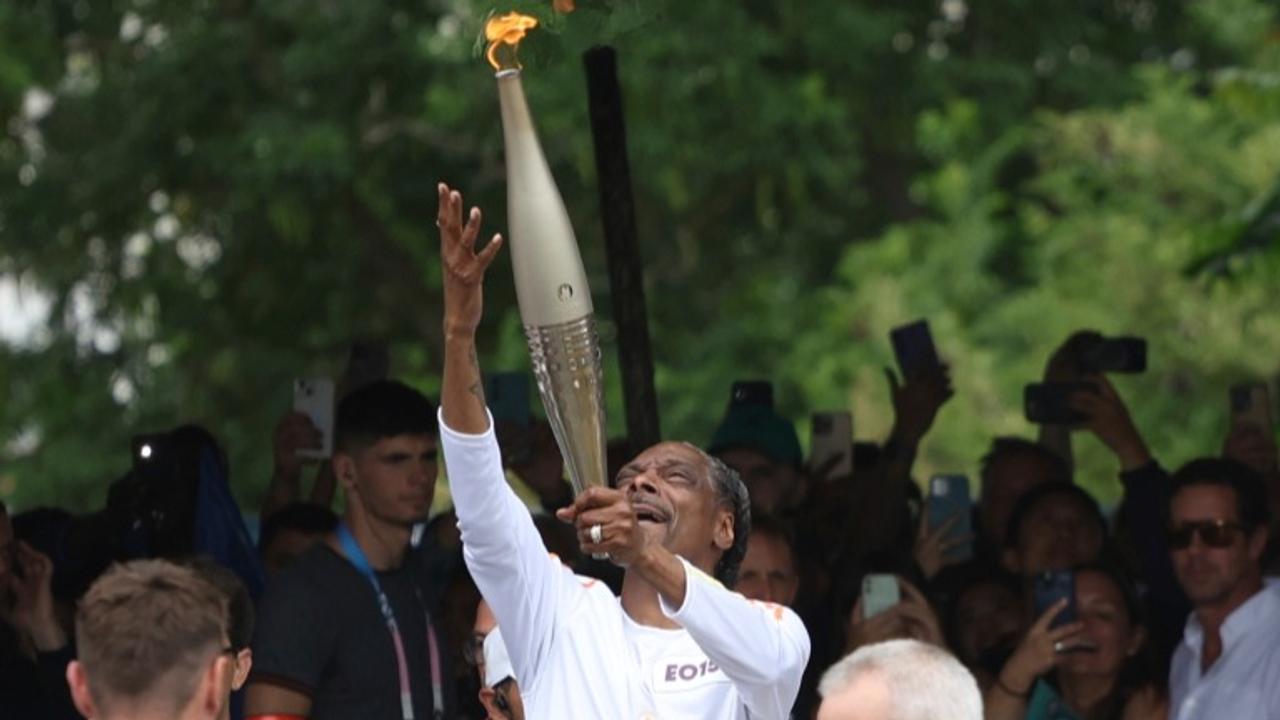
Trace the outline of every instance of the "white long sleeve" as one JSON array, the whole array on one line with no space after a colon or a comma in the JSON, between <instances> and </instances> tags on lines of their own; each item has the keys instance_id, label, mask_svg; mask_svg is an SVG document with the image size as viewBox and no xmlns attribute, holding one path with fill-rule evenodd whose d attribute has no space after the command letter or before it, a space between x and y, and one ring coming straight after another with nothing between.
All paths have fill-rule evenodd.
<instances>
[{"instance_id":1,"label":"white long sleeve","mask_svg":"<svg viewBox=\"0 0 1280 720\"><path fill-rule=\"evenodd\" d=\"M579 581L548 553L526 508L507 484L491 417L488 430L482 435L461 434L447 427L441 414L440 425L445 462L463 544L464 559L477 586L498 619L515 674L523 688L535 685L559 623L558 617L582 590Z\"/></svg>"},{"instance_id":2,"label":"white long sleeve","mask_svg":"<svg viewBox=\"0 0 1280 720\"><path fill-rule=\"evenodd\" d=\"M605 584L576 576L548 554L526 508L507 484L492 429L481 435L461 434L450 429L441 421L441 438L468 568L498 620L530 720L565 717L602 718L660 717L666 720L785 720L789 715L809 652L808 637L800 620L788 609L747 601L685 563L687 591L681 609L663 608L683 628L663 629L635 624Z\"/></svg>"},{"instance_id":3,"label":"white long sleeve","mask_svg":"<svg viewBox=\"0 0 1280 720\"><path fill-rule=\"evenodd\" d=\"M663 612L682 626L706 654L733 682L754 718L787 718L795 701L810 654L810 641L803 623L793 611L783 606L751 600L724 588L722 584L681 558L686 574L685 598L681 607L673 608L663 599L661 603Z\"/></svg>"}]
</instances>

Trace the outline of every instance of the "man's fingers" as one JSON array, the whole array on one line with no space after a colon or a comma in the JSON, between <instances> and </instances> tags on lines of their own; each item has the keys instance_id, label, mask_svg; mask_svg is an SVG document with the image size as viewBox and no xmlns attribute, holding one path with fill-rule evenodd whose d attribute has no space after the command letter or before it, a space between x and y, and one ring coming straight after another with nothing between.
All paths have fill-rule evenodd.
<instances>
[{"instance_id":1,"label":"man's fingers","mask_svg":"<svg viewBox=\"0 0 1280 720\"><path fill-rule=\"evenodd\" d=\"M482 268L486 269L491 263L503 244L503 237L499 234L495 234L488 244L479 252L477 256Z\"/></svg>"},{"instance_id":2,"label":"man's fingers","mask_svg":"<svg viewBox=\"0 0 1280 720\"><path fill-rule=\"evenodd\" d=\"M574 506L580 511L607 506L624 499L620 490L598 486L591 486L578 495L574 502Z\"/></svg>"},{"instance_id":3,"label":"man's fingers","mask_svg":"<svg viewBox=\"0 0 1280 720\"><path fill-rule=\"evenodd\" d=\"M461 238L460 242L463 247L469 249L474 249L476 239L478 235L482 220L482 213L478 207L472 207L470 211L466 222L462 229Z\"/></svg>"},{"instance_id":4,"label":"man's fingers","mask_svg":"<svg viewBox=\"0 0 1280 720\"><path fill-rule=\"evenodd\" d=\"M438 207L436 223L438 227L443 228L447 221L448 199L449 188L445 183L441 182L437 186L438 194Z\"/></svg>"},{"instance_id":5,"label":"man's fingers","mask_svg":"<svg viewBox=\"0 0 1280 720\"><path fill-rule=\"evenodd\" d=\"M895 372L891 368L885 367L883 369L892 393L895 394L900 390L901 385Z\"/></svg>"},{"instance_id":6,"label":"man's fingers","mask_svg":"<svg viewBox=\"0 0 1280 720\"><path fill-rule=\"evenodd\" d=\"M1047 633L1047 637L1056 642L1081 632L1084 628L1083 623L1077 621L1052 629Z\"/></svg>"},{"instance_id":7,"label":"man's fingers","mask_svg":"<svg viewBox=\"0 0 1280 720\"><path fill-rule=\"evenodd\" d=\"M1031 632L1045 632L1053 621L1061 611L1067 607L1069 601L1065 598L1060 598L1047 609L1037 620L1032 627Z\"/></svg>"},{"instance_id":8,"label":"man's fingers","mask_svg":"<svg viewBox=\"0 0 1280 720\"><path fill-rule=\"evenodd\" d=\"M591 536L591 529L594 525L580 527L577 532L578 541L581 547L589 552L593 548L598 550L604 545L608 544L612 534L608 532L608 526L600 523L601 531L600 543L596 543Z\"/></svg>"},{"instance_id":9,"label":"man's fingers","mask_svg":"<svg viewBox=\"0 0 1280 720\"><path fill-rule=\"evenodd\" d=\"M940 537L944 535L952 529L959 521L964 511L959 510L952 514L940 525L935 529L935 534Z\"/></svg>"},{"instance_id":10,"label":"man's fingers","mask_svg":"<svg viewBox=\"0 0 1280 720\"><path fill-rule=\"evenodd\" d=\"M860 624L863 620L863 605L862 598L860 595L850 612L851 616L850 621L854 624Z\"/></svg>"},{"instance_id":11,"label":"man's fingers","mask_svg":"<svg viewBox=\"0 0 1280 720\"><path fill-rule=\"evenodd\" d=\"M575 520L576 527L582 530L598 524L603 526L629 520L633 517L629 509L625 511L621 508L612 506L592 508L580 511Z\"/></svg>"},{"instance_id":12,"label":"man's fingers","mask_svg":"<svg viewBox=\"0 0 1280 720\"><path fill-rule=\"evenodd\" d=\"M446 240L457 239L457 231L461 223L461 215L460 210L461 196L457 191L442 182L440 188L439 210L437 220L437 224Z\"/></svg>"},{"instance_id":13,"label":"man's fingers","mask_svg":"<svg viewBox=\"0 0 1280 720\"><path fill-rule=\"evenodd\" d=\"M1098 410L1103 407L1106 401L1096 394L1088 391L1078 391L1073 393L1068 397L1067 404L1069 408L1078 412L1091 416L1096 415Z\"/></svg>"},{"instance_id":14,"label":"man's fingers","mask_svg":"<svg viewBox=\"0 0 1280 720\"><path fill-rule=\"evenodd\" d=\"M933 529L929 527L928 517L931 500L926 498L924 502L924 507L918 524L917 533L917 543L927 542L932 537Z\"/></svg>"},{"instance_id":15,"label":"man's fingers","mask_svg":"<svg viewBox=\"0 0 1280 720\"><path fill-rule=\"evenodd\" d=\"M1099 393L1104 397L1117 402L1121 401L1120 397L1113 384L1103 375L1097 375L1095 385L1099 389Z\"/></svg>"},{"instance_id":16,"label":"man's fingers","mask_svg":"<svg viewBox=\"0 0 1280 720\"><path fill-rule=\"evenodd\" d=\"M904 595L909 598L914 602L923 604L927 606L928 602L925 598L922 592L911 583L901 577L898 577L898 584Z\"/></svg>"}]
</instances>

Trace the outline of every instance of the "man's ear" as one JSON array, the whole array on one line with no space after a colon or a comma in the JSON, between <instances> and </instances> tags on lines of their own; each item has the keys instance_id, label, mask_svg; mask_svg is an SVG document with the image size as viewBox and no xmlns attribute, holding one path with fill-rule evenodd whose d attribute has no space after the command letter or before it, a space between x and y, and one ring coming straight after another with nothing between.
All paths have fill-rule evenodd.
<instances>
[{"instance_id":1,"label":"man's ear","mask_svg":"<svg viewBox=\"0 0 1280 720\"><path fill-rule=\"evenodd\" d=\"M223 678L234 676L235 668L232 658L226 654L219 654L203 673L195 698L194 703L200 712L199 717L217 718L221 716L224 705L230 702L229 693L224 688Z\"/></svg>"},{"instance_id":2,"label":"man's ear","mask_svg":"<svg viewBox=\"0 0 1280 720\"><path fill-rule=\"evenodd\" d=\"M248 647L239 651L236 656L234 675L232 685L232 691L238 691L243 687L251 671L252 665L252 651Z\"/></svg>"},{"instance_id":3,"label":"man's ear","mask_svg":"<svg viewBox=\"0 0 1280 720\"><path fill-rule=\"evenodd\" d=\"M721 509L717 511L714 529L714 535L713 542L722 552L727 551L733 546L736 532L734 514L730 511L726 509Z\"/></svg>"},{"instance_id":4,"label":"man's ear","mask_svg":"<svg viewBox=\"0 0 1280 720\"><path fill-rule=\"evenodd\" d=\"M92 719L97 717L97 712L88 685L88 680L81 662L74 660L67 665L66 676L73 702L78 712L86 718Z\"/></svg>"},{"instance_id":5,"label":"man's ear","mask_svg":"<svg viewBox=\"0 0 1280 720\"><path fill-rule=\"evenodd\" d=\"M356 492L356 463L353 455L344 451L335 451L331 461L334 474L345 490L349 492Z\"/></svg>"}]
</instances>

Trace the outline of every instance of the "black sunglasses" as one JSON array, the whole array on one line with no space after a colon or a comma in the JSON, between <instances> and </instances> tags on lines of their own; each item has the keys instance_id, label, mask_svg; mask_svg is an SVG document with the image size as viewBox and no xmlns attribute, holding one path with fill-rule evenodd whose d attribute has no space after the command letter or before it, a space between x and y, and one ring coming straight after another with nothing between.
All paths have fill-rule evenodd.
<instances>
[{"instance_id":1,"label":"black sunglasses","mask_svg":"<svg viewBox=\"0 0 1280 720\"><path fill-rule=\"evenodd\" d=\"M1175 550L1187 549L1192 544L1194 535L1198 534L1203 544L1211 548L1225 548L1232 545L1240 533L1247 528L1237 521L1219 520L1186 522L1168 527L1166 535L1168 546Z\"/></svg>"},{"instance_id":2,"label":"black sunglasses","mask_svg":"<svg viewBox=\"0 0 1280 720\"><path fill-rule=\"evenodd\" d=\"M486 636L478 633L472 633L464 642L462 649L462 654L464 659L469 666L477 667L484 661L483 648L484 640Z\"/></svg>"},{"instance_id":3,"label":"black sunglasses","mask_svg":"<svg viewBox=\"0 0 1280 720\"><path fill-rule=\"evenodd\" d=\"M509 677L497 683L493 688L494 692L494 702L500 712L507 718L514 718L514 713L509 700L506 694L514 684L514 679Z\"/></svg>"}]
</instances>

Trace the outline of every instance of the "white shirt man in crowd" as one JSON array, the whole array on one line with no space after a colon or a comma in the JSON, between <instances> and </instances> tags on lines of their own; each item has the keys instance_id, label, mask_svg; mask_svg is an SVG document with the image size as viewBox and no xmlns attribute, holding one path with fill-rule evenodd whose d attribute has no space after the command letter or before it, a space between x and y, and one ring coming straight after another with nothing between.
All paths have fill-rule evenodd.
<instances>
[{"instance_id":1,"label":"white shirt man in crowd","mask_svg":"<svg viewBox=\"0 0 1280 720\"><path fill-rule=\"evenodd\" d=\"M1247 467L1230 460L1207 459L1193 461L1172 476L1168 540L1176 576L1194 608L1174 655L1170 675L1170 720L1207 720L1221 718L1248 720L1280 717L1280 589L1262 581L1262 557L1268 541L1268 505L1266 488L1261 477Z\"/></svg>"},{"instance_id":2,"label":"white shirt man in crowd","mask_svg":"<svg viewBox=\"0 0 1280 720\"><path fill-rule=\"evenodd\" d=\"M547 554L526 508L507 485L484 398L474 338L481 318L483 275L502 243L498 235L480 251L475 250L481 216L474 207L463 224L461 195L442 184L439 191L444 297L445 360L441 405L441 436L468 567L498 619L529 717L688 718L723 720L786 718L791 710L809 654L809 640L800 619L786 607L751 601L726 589L741 560L749 530L749 499L735 472L691 445L665 442L643 452L620 471L613 488L589 488L557 516L575 524L583 552L607 555L626 570L620 599L599 582L584 581Z\"/></svg>"},{"instance_id":3,"label":"white shirt man in crowd","mask_svg":"<svg viewBox=\"0 0 1280 720\"><path fill-rule=\"evenodd\" d=\"M830 668L820 681L819 692L823 699L816 720L980 720L983 716L982 700L975 679L961 663L942 648L916 640L902 639L863 646Z\"/></svg>"},{"instance_id":4,"label":"white shirt man in crowd","mask_svg":"<svg viewBox=\"0 0 1280 720\"><path fill-rule=\"evenodd\" d=\"M518 685L496 619L487 603L482 599L478 605L473 626L473 651L476 655L475 662L480 682L479 699L486 712L486 720L524 720L523 705Z\"/></svg>"}]
</instances>

